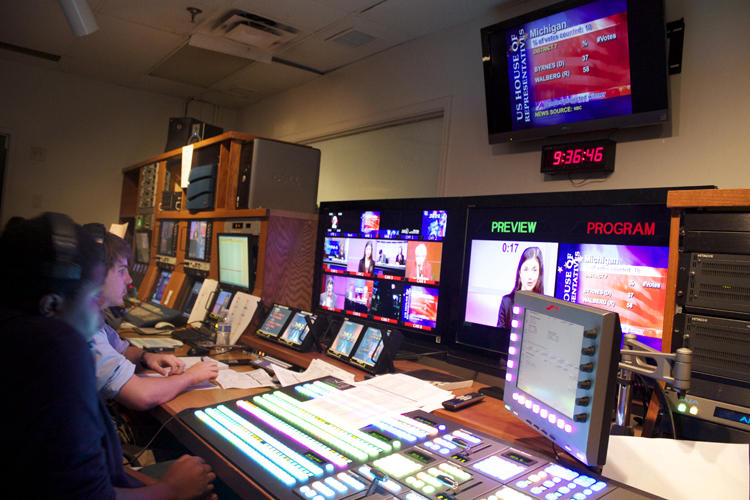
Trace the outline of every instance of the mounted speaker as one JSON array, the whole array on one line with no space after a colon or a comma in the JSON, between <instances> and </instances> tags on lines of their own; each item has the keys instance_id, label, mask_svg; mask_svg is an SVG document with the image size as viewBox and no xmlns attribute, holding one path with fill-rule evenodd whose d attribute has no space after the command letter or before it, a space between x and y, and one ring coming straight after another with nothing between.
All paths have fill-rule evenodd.
<instances>
[{"instance_id":1,"label":"mounted speaker","mask_svg":"<svg viewBox=\"0 0 750 500\"><path fill-rule=\"evenodd\" d=\"M222 134L224 130L220 127L210 125L195 119L187 118L170 118L168 137L165 149L166 152L181 148L187 145L197 142Z\"/></svg>"}]
</instances>

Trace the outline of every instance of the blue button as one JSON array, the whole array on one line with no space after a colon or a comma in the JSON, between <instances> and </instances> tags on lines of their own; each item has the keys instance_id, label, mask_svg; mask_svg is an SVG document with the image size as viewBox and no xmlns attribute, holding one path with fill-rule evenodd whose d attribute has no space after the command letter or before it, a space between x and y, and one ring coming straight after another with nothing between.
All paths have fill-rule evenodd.
<instances>
[{"instance_id":1,"label":"blue button","mask_svg":"<svg viewBox=\"0 0 750 500\"><path fill-rule=\"evenodd\" d=\"M600 481L590 487L592 490L597 492L605 488L606 488L607 484L601 481Z\"/></svg>"},{"instance_id":2,"label":"blue button","mask_svg":"<svg viewBox=\"0 0 750 500\"><path fill-rule=\"evenodd\" d=\"M543 485L549 488L553 487L556 484L552 481L548 480L543 482Z\"/></svg>"},{"instance_id":3,"label":"blue button","mask_svg":"<svg viewBox=\"0 0 750 500\"><path fill-rule=\"evenodd\" d=\"M570 489L564 486L558 489L559 492L563 494L566 494L570 492Z\"/></svg>"},{"instance_id":4,"label":"blue button","mask_svg":"<svg viewBox=\"0 0 750 500\"><path fill-rule=\"evenodd\" d=\"M585 500L587 496L582 493L577 493L572 497L576 500Z\"/></svg>"},{"instance_id":5,"label":"blue button","mask_svg":"<svg viewBox=\"0 0 750 500\"><path fill-rule=\"evenodd\" d=\"M588 496L588 495L592 495L593 493L594 492L590 489L585 489L583 492L584 494Z\"/></svg>"},{"instance_id":6,"label":"blue button","mask_svg":"<svg viewBox=\"0 0 750 500\"><path fill-rule=\"evenodd\" d=\"M555 476L556 477L553 477L552 481L555 483L559 483L563 480L559 477Z\"/></svg>"}]
</instances>

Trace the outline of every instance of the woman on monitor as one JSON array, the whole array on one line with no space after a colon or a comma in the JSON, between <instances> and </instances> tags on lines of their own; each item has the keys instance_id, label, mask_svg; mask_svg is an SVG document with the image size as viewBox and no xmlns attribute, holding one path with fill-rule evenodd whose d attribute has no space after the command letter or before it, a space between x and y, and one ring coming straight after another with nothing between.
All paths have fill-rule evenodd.
<instances>
[{"instance_id":1,"label":"woman on monitor","mask_svg":"<svg viewBox=\"0 0 750 500\"><path fill-rule=\"evenodd\" d=\"M365 246L363 258L359 262L358 272L373 274L374 272L373 247L372 242L368 241Z\"/></svg>"},{"instance_id":2,"label":"woman on monitor","mask_svg":"<svg viewBox=\"0 0 750 500\"><path fill-rule=\"evenodd\" d=\"M543 256L541 250L537 247L529 247L523 252L518 265L514 287L512 292L502 298L498 316L497 328L510 328L515 291L520 290L543 294Z\"/></svg>"},{"instance_id":3,"label":"woman on monitor","mask_svg":"<svg viewBox=\"0 0 750 500\"><path fill-rule=\"evenodd\" d=\"M401 265L405 265L406 261L405 257L403 253L403 249L400 247L397 255L395 259L396 264Z\"/></svg>"}]
</instances>

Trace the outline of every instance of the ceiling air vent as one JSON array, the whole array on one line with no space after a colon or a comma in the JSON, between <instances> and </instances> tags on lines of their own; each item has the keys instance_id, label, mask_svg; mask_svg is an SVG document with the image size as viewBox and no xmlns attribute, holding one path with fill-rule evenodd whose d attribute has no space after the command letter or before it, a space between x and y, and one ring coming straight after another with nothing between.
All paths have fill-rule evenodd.
<instances>
[{"instance_id":1,"label":"ceiling air vent","mask_svg":"<svg viewBox=\"0 0 750 500\"><path fill-rule=\"evenodd\" d=\"M301 33L298 29L258 15L239 10L232 10L223 17L218 27L214 29L214 33L220 32L223 37L250 46L273 52L278 48L295 39Z\"/></svg>"},{"instance_id":2,"label":"ceiling air vent","mask_svg":"<svg viewBox=\"0 0 750 500\"><path fill-rule=\"evenodd\" d=\"M327 39L327 41L332 41L346 46L352 48L357 48L367 43L376 39L377 38L352 28Z\"/></svg>"}]
</instances>

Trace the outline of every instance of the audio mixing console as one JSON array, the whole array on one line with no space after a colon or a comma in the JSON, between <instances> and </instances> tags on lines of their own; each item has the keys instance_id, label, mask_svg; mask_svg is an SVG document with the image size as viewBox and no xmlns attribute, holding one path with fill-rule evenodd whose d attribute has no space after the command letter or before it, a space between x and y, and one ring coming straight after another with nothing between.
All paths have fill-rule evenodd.
<instances>
[{"instance_id":1,"label":"audio mixing console","mask_svg":"<svg viewBox=\"0 0 750 500\"><path fill-rule=\"evenodd\" d=\"M421 411L395 416L379 416L363 427L355 428L333 415L325 414L311 407L307 402L352 387L336 379L328 377L320 380L193 410L180 417L182 421L242 470L268 493L278 500L353 500L371 496L373 500L530 500L611 500L657 498L576 467L550 459L472 429Z\"/></svg>"}]
</instances>

